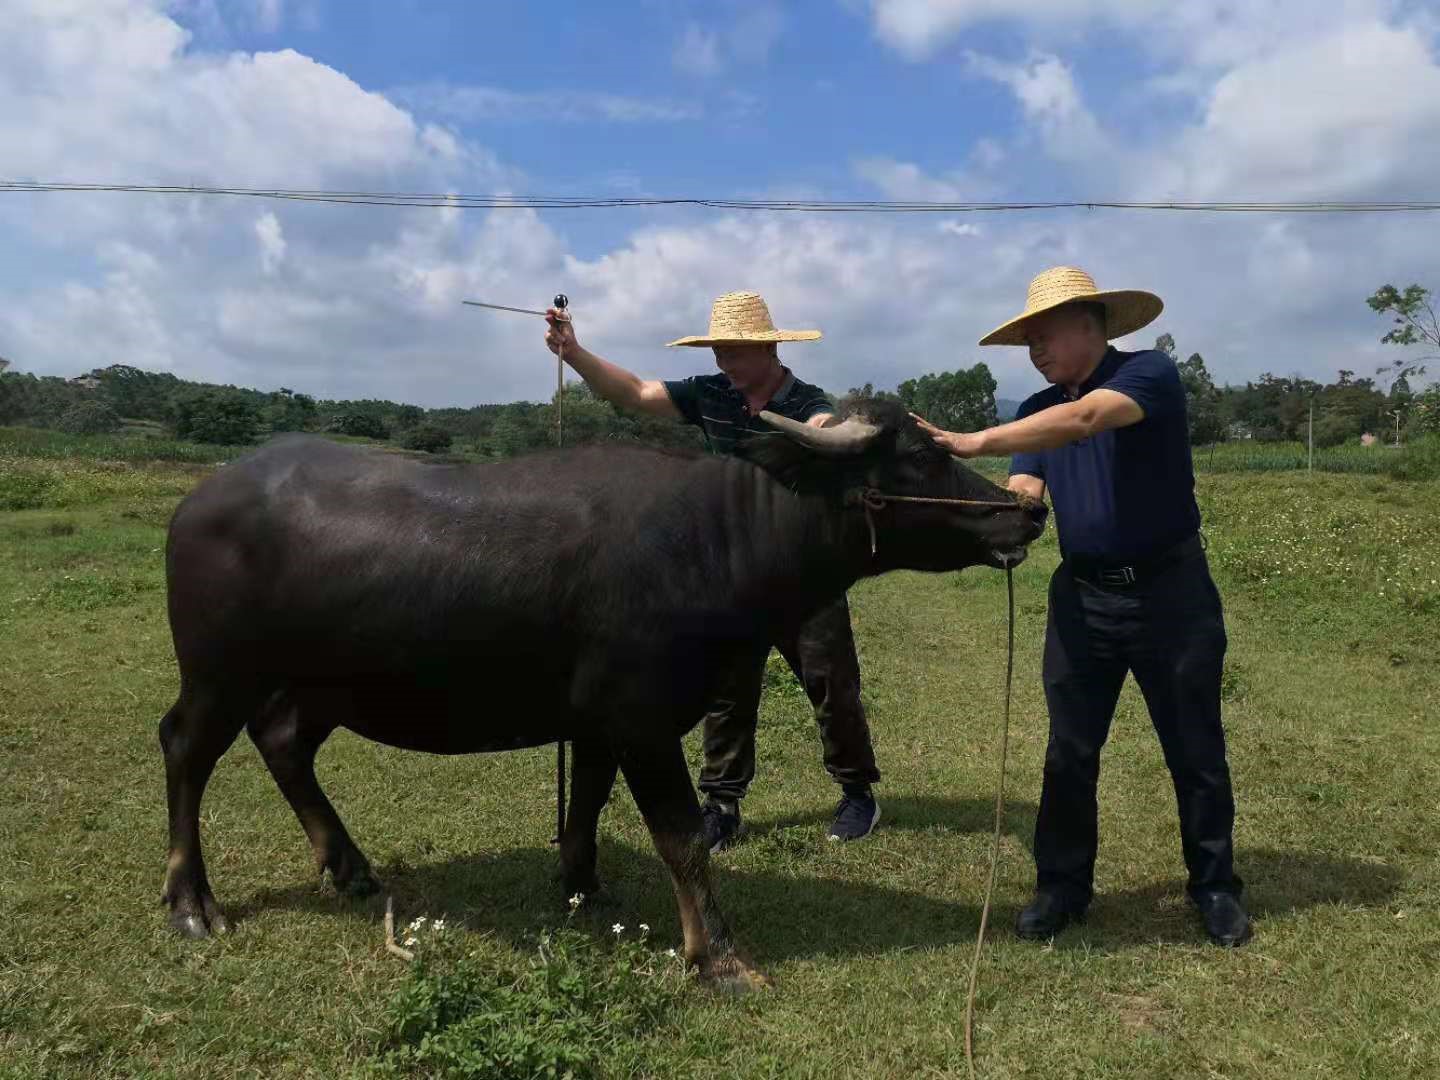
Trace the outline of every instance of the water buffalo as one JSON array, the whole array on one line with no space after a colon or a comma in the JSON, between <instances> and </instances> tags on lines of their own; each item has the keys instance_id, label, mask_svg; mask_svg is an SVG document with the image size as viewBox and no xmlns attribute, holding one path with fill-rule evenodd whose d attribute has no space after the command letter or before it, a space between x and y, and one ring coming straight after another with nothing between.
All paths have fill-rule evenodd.
<instances>
[{"instance_id":1,"label":"water buffalo","mask_svg":"<svg viewBox=\"0 0 1440 1080\"><path fill-rule=\"evenodd\" d=\"M303 827L319 865L342 893L365 894L378 889L369 865L318 784L313 767L317 749L337 726L391 746L444 754L499 751L569 740L574 744L573 805L559 849L565 895L595 892L596 822L620 770L674 879L687 958L707 976L744 985L763 980L739 954L710 889L700 813L680 743L731 664L757 666L781 626L803 619L863 577L901 568L938 571L1018 561L1043 528L1044 506L1015 499L940 450L893 403L861 401L823 430L765 415L777 433L752 439L748 460L618 445L594 446L483 465L427 463L302 435L279 438L207 477L175 510L167 544L168 606L181 679L178 699L158 726L166 767L170 848L163 896L173 928L197 938L226 926L207 879L198 831L202 794L216 761L245 726ZM983 501L936 504L886 501L884 495ZM504 687L525 687L523 708L503 698Z\"/></svg>"}]
</instances>

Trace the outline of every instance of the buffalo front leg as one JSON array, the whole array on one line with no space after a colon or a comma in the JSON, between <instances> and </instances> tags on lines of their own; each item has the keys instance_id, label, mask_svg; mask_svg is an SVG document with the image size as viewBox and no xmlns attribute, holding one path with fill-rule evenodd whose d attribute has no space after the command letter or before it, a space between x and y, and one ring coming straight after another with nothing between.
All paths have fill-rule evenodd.
<instances>
[{"instance_id":1,"label":"buffalo front leg","mask_svg":"<svg viewBox=\"0 0 1440 1080\"><path fill-rule=\"evenodd\" d=\"M572 797L560 849L562 881L566 899L576 896L594 897L601 889L596 872L597 845L596 838L599 817L610 796L618 769L618 762L606 743L598 741L578 740L573 744Z\"/></svg>"},{"instance_id":2,"label":"buffalo front leg","mask_svg":"<svg viewBox=\"0 0 1440 1080\"><path fill-rule=\"evenodd\" d=\"M158 733L165 761L168 812L169 852L162 901L170 908L169 925L185 936L199 938L226 931L229 927L209 885L200 840L199 813L206 785L216 764L259 703L259 697L241 690L182 685L179 699L160 721Z\"/></svg>"},{"instance_id":3,"label":"buffalo front leg","mask_svg":"<svg viewBox=\"0 0 1440 1080\"><path fill-rule=\"evenodd\" d=\"M284 695L278 695L249 723L248 732L272 775L299 820L310 843L320 873L329 872L334 886L342 895L367 896L379 890L367 859L355 844L315 777L314 762L319 748L337 724L323 717L320 707L304 708Z\"/></svg>"},{"instance_id":4,"label":"buffalo front leg","mask_svg":"<svg viewBox=\"0 0 1440 1080\"><path fill-rule=\"evenodd\" d=\"M679 738L662 737L655 745L629 746L620 752L620 766L659 853L671 872L683 931L686 960L707 980L723 988L743 991L770 984L738 951L730 930L713 895L709 879L709 854L704 838L700 811Z\"/></svg>"}]
</instances>

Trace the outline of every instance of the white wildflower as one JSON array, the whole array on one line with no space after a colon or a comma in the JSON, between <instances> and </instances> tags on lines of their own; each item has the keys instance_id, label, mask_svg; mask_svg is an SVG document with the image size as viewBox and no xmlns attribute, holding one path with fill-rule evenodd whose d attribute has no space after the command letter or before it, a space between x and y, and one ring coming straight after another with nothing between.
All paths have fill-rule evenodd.
<instances>
[{"instance_id":1,"label":"white wildflower","mask_svg":"<svg viewBox=\"0 0 1440 1080\"><path fill-rule=\"evenodd\" d=\"M437 933L443 933L446 926L444 919L436 919L432 925L432 930Z\"/></svg>"},{"instance_id":2,"label":"white wildflower","mask_svg":"<svg viewBox=\"0 0 1440 1080\"><path fill-rule=\"evenodd\" d=\"M649 925L645 923L639 924L639 929L642 934L648 934L651 929Z\"/></svg>"},{"instance_id":3,"label":"white wildflower","mask_svg":"<svg viewBox=\"0 0 1440 1080\"><path fill-rule=\"evenodd\" d=\"M612 932L617 936L623 933L625 927L621 923L617 923L612 926Z\"/></svg>"},{"instance_id":4,"label":"white wildflower","mask_svg":"<svg viewBox=\"0 0 1440 1080\"><path fill-rule=\"evenodd\" d=\"M568 903L572 911L577 909L584 903L584 894L578 893L569 898Z\"/></svg>"},{"instance_id":5,"label":"white wildflower","mask_svg":"<svg viewBox=\"0 0 1440 1080\"><path fill-rule=\"evenodd\" d=\"M414 947L417 943L417 939L412 935L408 935L403 940L403 944L407 947Z\"/></svg>"},{"instance_id":6,"label":"white wildflower","mask_svg":"<svg viewBox=\"0 0 1440 1080\"><path fill-rule=\"evenodd\" d=\"M677 959L677 952L675 948L671 948L667 950L666 954L669 958L673 959Z\"/></svg>"}]
</instances>

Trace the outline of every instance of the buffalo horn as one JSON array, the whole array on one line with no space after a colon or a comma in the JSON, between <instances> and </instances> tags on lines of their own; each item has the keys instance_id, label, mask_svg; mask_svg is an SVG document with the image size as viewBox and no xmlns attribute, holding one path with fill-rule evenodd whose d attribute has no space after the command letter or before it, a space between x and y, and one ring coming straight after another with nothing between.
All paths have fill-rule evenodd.
<instances>
[{"instance_id":1,"label":"buffalo horn","mask_svg":"<svg viewBox=\"0 0 1440 1080\"><path fill-rule=\"evenodd\" d=\"M806 424L763 410L759 415L764 422L782 432L795 441L819 453L831 456L849 456L862 453L880 433L880 428L857 417L852 416L832 426L820 427Z\"/></svg>"}]
</instances>

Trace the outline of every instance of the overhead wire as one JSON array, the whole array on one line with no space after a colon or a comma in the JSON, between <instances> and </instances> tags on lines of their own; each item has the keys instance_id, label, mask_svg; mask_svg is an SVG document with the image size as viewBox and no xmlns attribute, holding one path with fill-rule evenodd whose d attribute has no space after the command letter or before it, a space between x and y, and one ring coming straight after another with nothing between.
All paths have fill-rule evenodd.
<instances>
[{"instance_id":1,"label":"overhead wire","mask_svg":"<svg viewBox=\"0 0 1440 1080\"><path fill-rule=\"evenodd\" d=\"M1284 213L1289 214L1392 213L1434 212L1440 209L1440 200L1147 201L1102 199L1011 201L846 200L673 196L574 196L537 194L330 190L316 189L253 188L236 186L88 183L61 181L0 180L0 194L101 193L231 197L346 205L502 210L507 209L549 210L690 207L740 211L895 214L914 213L946 214L1083 210L1136 210L1210 213Z\"/></svg>"}]
</instances>

